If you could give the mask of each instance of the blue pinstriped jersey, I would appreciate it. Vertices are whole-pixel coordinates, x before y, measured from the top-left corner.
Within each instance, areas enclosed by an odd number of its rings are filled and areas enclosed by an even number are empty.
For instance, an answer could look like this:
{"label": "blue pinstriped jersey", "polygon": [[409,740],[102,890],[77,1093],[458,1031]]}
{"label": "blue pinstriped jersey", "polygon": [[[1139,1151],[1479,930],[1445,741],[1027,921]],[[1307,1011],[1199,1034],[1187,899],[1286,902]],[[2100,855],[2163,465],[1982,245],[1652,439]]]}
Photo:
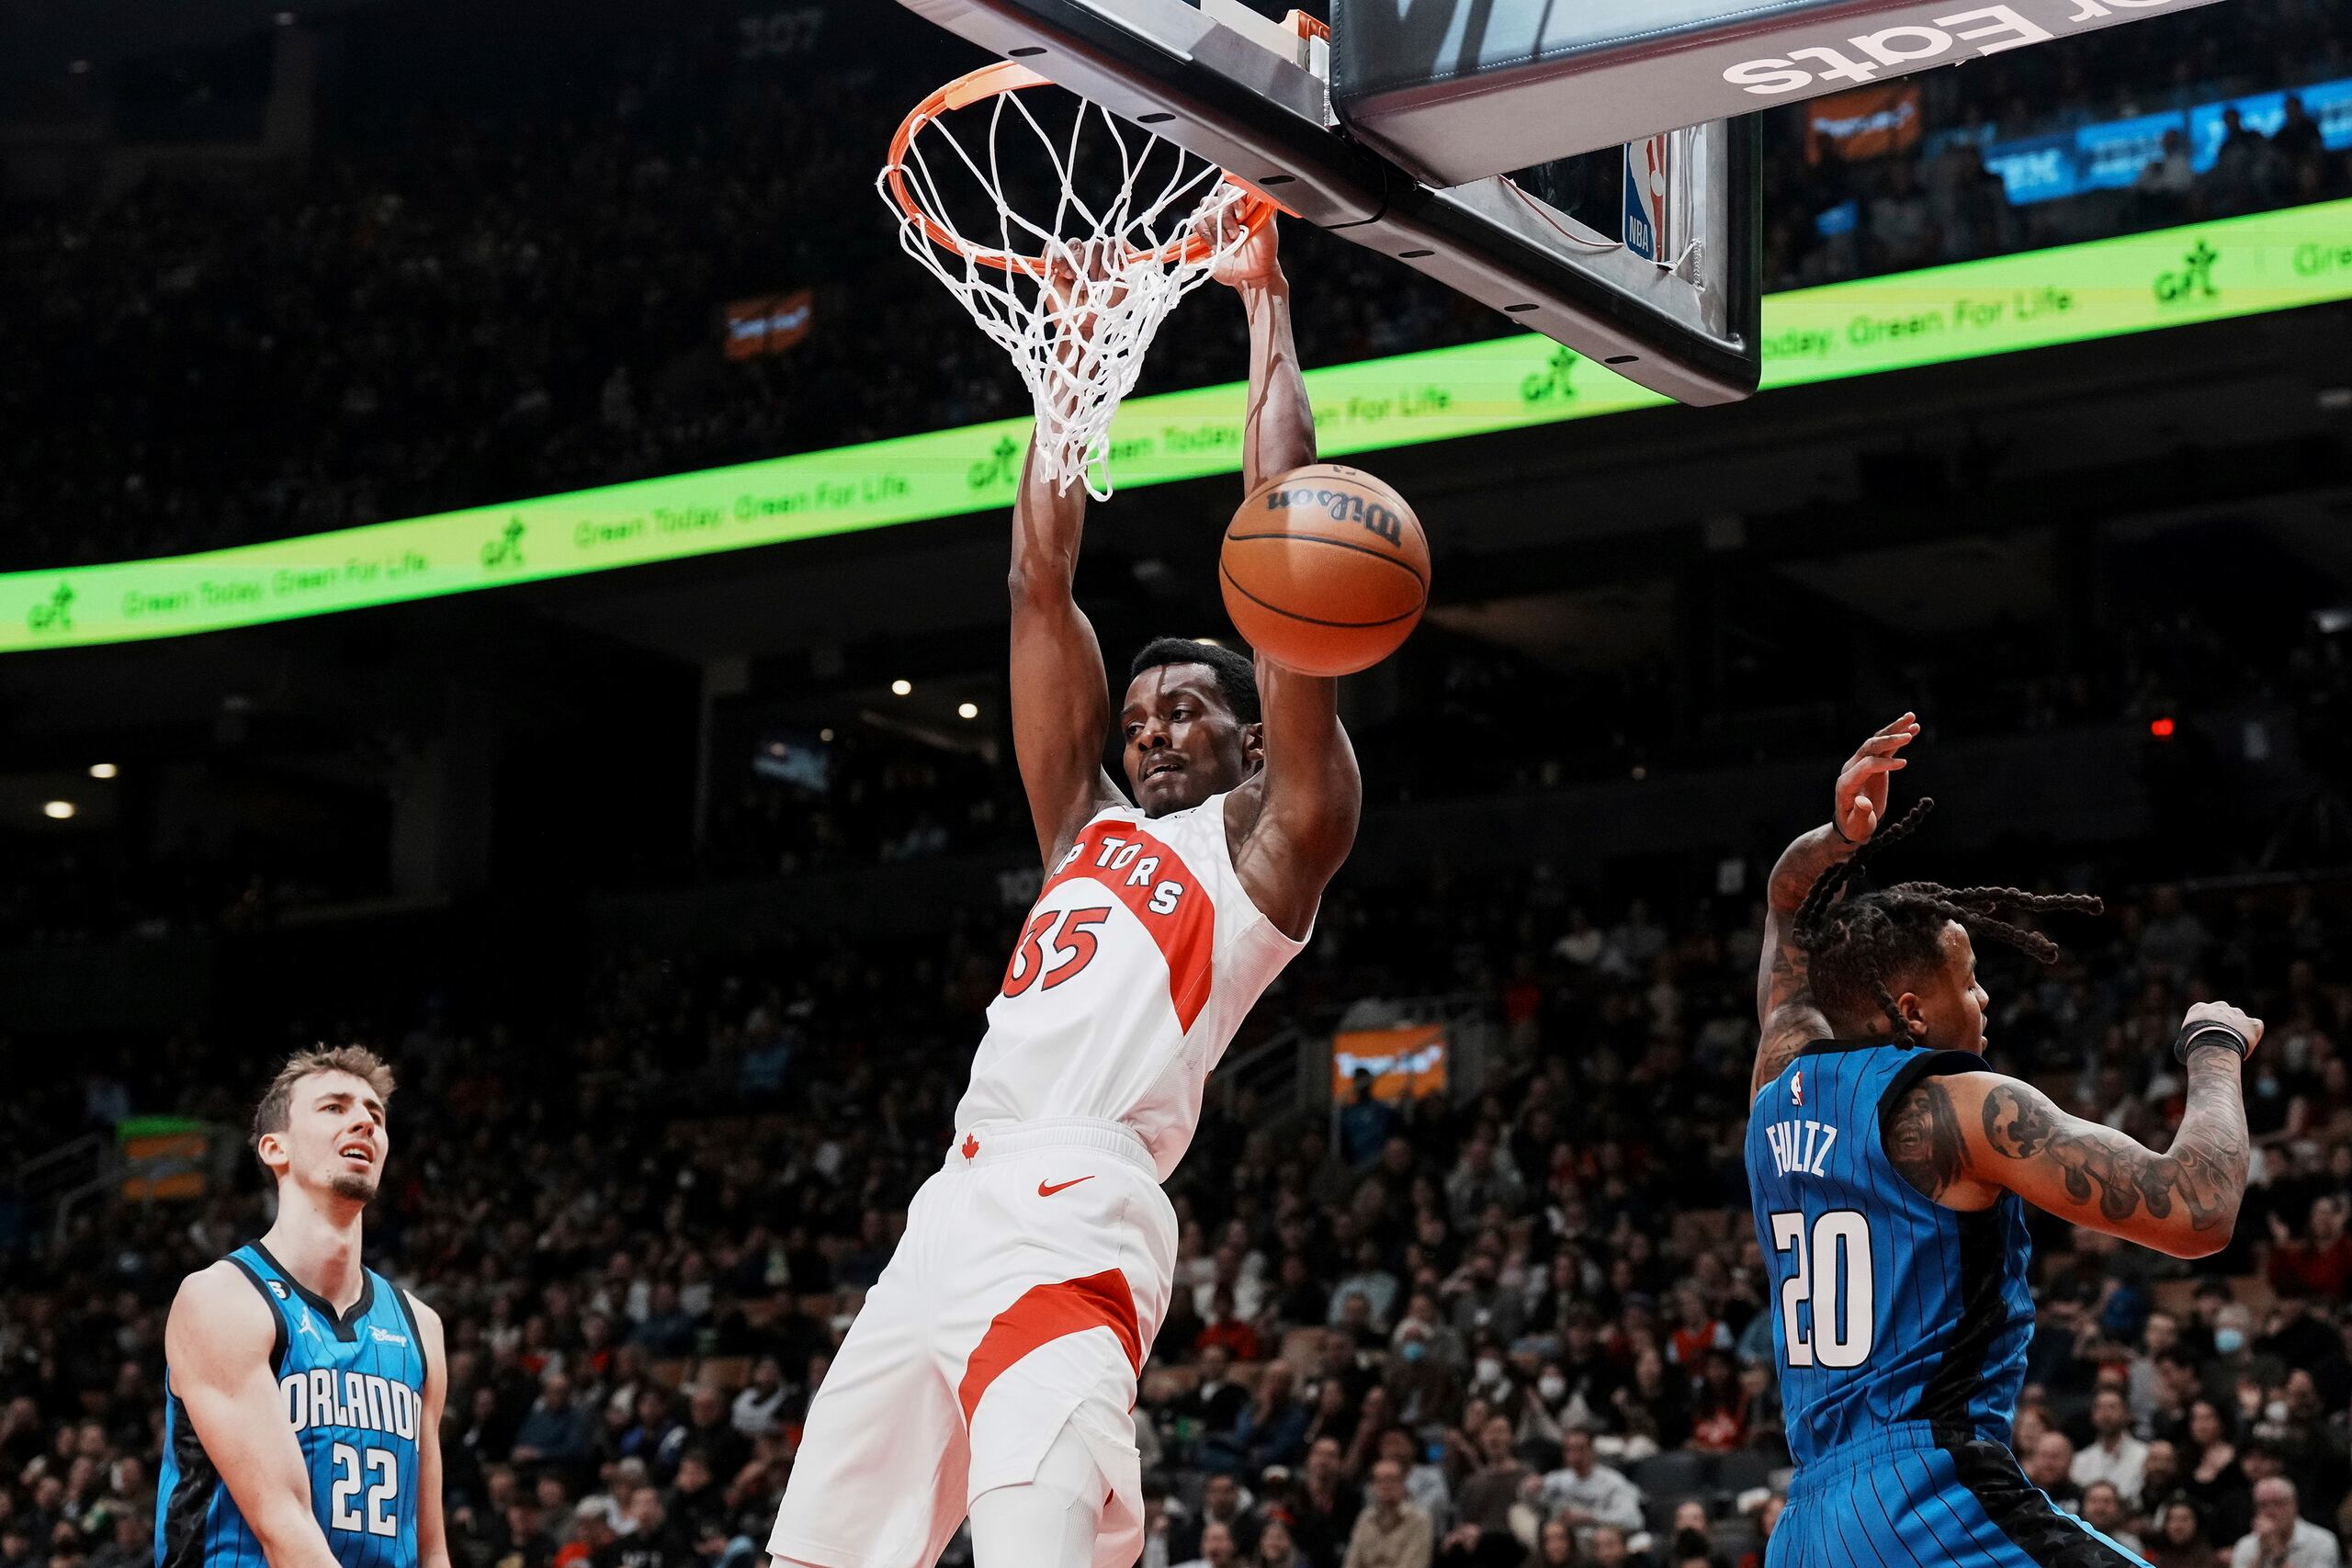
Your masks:
{"label": "blue pinstriped jersey", "polygon": [[2031,1250],[2020,1199],[2006,1192],[1989,1210],[1965,1214],[1931,1202],[1895,1170],[1882,1145],[1881,1116],[1926,1075],[1984,1069],[1980,1056],[1888,1043],[1815,1042],[1756,1098],[1747,1132],[1746,1158],[1756,1226],[1772,1282],[1770,1304],[1788,1442],[1800,1465],[1878,1433],[1893,1422],[1914,1421],[2007,1444],[2022,1379],[2034,1312],[2027,1279]]}
{"label": "blue pinstriped jersey", "polygon": [[[229,1255],[269,1305],[278,1323],[272,1360],[285,1411],[309,1470],[312,1509],[341,1568],[415,1568],[419,1441],[426,1363],[415,1320],[407,1299],[382,1276],[366,1270],[361,1297],[343,1314],[295,1280],[258,1242]],[[156,1568],[265,1568],[263,1551],[220,1476],[176,1394],[167,1392],[163,1465],[158,1483],[154,1553]]]}

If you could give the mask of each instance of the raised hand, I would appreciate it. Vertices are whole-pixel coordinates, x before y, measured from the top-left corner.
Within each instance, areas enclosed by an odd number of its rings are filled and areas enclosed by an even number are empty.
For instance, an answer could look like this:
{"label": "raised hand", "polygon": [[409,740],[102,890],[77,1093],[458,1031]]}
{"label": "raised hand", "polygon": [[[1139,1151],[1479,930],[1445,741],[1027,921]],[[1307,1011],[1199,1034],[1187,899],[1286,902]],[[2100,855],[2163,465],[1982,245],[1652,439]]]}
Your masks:
{"label": "raised hand", "polygon": [[1883,818],[1888,800],[1890,774],[1908,765],[1898,754],[1922,730],[1915,714],[1906,713],[1863,742],[1842,766],[1834,790],[1832,819],[1840,836],[1857,844],[1868,839]]}
{"label": "raised hand", "polygon": [[2236,1031],[2246,1042],[2249,1055],[2261,1041],[2265,1027],[2262,1021],[2232,1005],[2219,1001],[2207,1001],[2195,1004],[2186,1011],[2183,1027],[2188,1030],[2201,1022],[2216,1023]]}
{"label": "raised hand", "polygon": [[1061,243],[1048,249],[1041,285],[1047,311],[1062,322],[1061,347],[1090,348],[1102,311],[1123,302],[1127,286],[1116,276],[1116,240]]}

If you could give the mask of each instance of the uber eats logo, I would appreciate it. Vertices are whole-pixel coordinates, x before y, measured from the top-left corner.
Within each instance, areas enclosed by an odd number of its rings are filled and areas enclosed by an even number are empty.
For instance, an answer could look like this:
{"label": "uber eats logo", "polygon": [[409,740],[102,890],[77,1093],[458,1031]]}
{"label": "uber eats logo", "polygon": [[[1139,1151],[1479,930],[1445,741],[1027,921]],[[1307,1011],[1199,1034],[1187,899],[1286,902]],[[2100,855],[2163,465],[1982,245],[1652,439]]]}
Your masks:
{"label": "uber eats logo", "polygon": [[2213,276],[2220,254],[2200,237],[2183,256],[2177,267],[2159,272],[2154,280],[2154,291],[2158,303],[2166,305],[2201,303],[2218,299],[2220,292]]}

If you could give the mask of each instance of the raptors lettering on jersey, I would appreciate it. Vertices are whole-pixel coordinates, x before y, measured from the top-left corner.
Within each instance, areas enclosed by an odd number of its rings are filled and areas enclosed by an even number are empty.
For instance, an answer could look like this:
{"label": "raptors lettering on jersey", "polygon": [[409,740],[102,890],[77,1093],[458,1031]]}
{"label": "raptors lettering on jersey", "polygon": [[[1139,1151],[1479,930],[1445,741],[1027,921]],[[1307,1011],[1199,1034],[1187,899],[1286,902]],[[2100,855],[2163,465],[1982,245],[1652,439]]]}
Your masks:
{"label": "raptors lettering on jersey", "polygon": [[1072,1116],[1123,1122],[1141,1134],[1163,1179],[1177,1165],[1195,1129],[1204,1084],[1242,1020],[1277,972],[1303,947],[1272,926],[1251,904],[1232,867],[1220,795],[1189,810],[1147,819],[1126,807],[1105,811],[1091,820],[1048,874],[1007,965],[956,1120],[961,1127]]}

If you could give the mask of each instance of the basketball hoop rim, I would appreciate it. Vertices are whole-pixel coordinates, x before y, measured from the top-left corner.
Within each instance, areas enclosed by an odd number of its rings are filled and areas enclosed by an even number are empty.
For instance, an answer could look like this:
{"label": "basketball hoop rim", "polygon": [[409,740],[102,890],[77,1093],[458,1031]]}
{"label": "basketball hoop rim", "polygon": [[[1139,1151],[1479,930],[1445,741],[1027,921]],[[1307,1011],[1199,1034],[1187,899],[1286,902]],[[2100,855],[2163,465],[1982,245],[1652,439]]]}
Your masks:
{"label": "basketball hoop rim", "polygon": [[[934,244],[982,266],[1044,279],[1050,270],[1046,256],[978,246],[967,241],[924,210],[906,177],[904,159],[915,135],[946,111],[962,109],[992,97],[1054,83],[1018,62],[1007,60],[988,64],[949,81],[916,106],[903,119],[891,139],[884,173],[885,186],[904,214]],[[1158,265],[1197,265],[1209,259],[1215,249],[1203,236],[1189,234],[1148,252],[1128,247],[1127,265],[1148,262]],[[1219,170],[1223,181],[1244,193],[1236,212],[1246,231],[1254,234],[1274,218],[1280,204],[1248,182]]]}

